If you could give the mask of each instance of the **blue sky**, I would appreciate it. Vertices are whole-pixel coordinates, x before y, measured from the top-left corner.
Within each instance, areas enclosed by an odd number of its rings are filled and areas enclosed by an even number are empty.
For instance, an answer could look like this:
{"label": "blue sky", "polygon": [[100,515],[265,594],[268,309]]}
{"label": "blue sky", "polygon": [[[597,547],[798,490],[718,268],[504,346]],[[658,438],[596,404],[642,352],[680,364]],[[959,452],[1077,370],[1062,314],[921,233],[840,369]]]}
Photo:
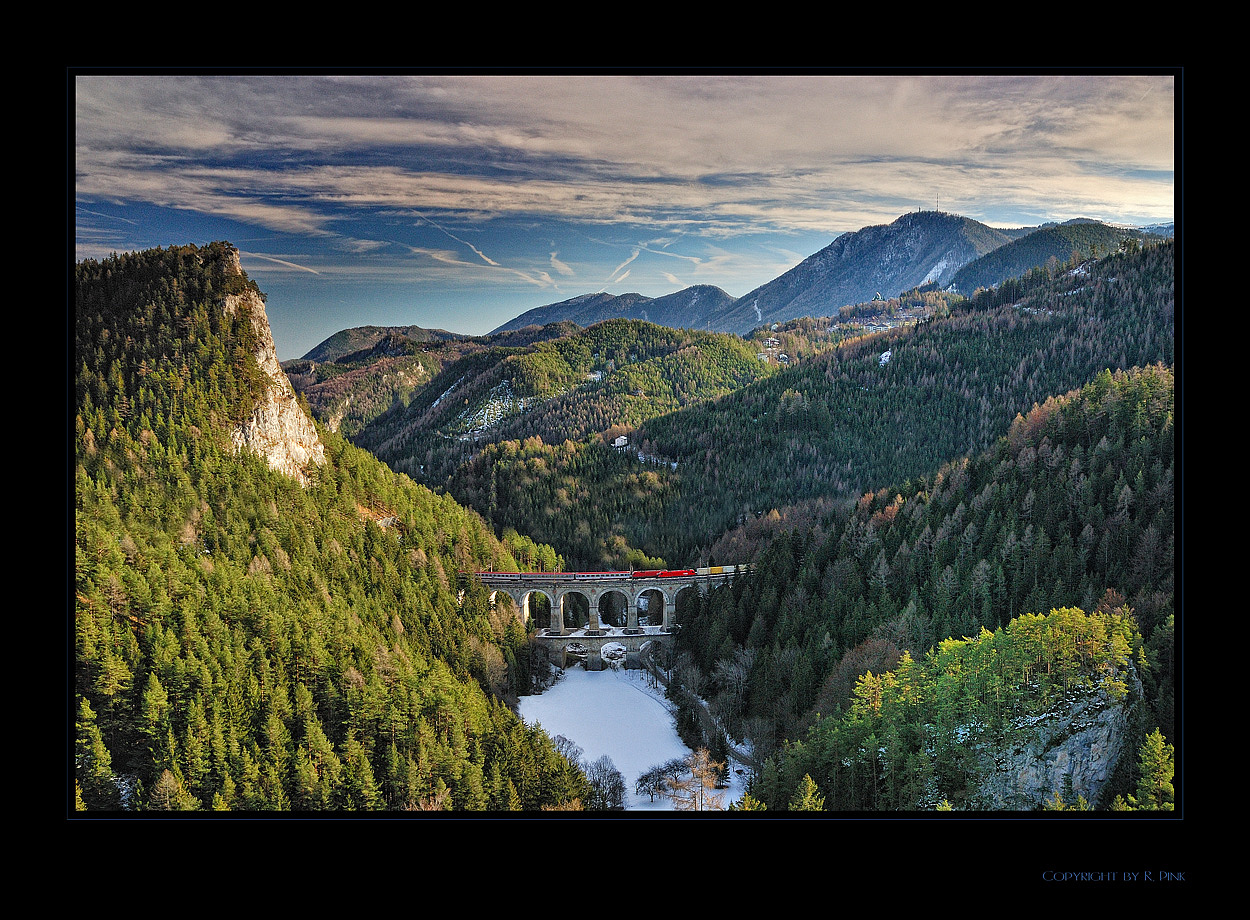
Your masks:
{"label": "blue sky", "polygon": [[228,239],[241,251],[243,268],[267,296],[267,310],[281,360],[298,357],[340,329],[364,325],[419,325],[481,335],[533,307],[600,290],[658,296],[695,284],[713,284],[738,297],[781,274],[843,233],[892,221],[908,211],[940,209],[1004,228],[1082,217],[1132,225],[1175,219],[1176,79],[1168,73],[1061,75],[643,75],[157,74],[74,73],[75,257]]}

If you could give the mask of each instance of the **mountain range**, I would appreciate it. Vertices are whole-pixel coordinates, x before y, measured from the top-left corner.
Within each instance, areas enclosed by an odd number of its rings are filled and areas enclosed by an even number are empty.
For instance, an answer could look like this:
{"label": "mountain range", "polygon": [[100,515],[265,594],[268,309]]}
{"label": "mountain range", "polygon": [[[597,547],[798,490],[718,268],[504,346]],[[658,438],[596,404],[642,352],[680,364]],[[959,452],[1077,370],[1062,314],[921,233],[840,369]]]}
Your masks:
{"label": "mountain range", "polygon": [[[492,418],[500,423],[534,401],[507,398],[505,383],[546,399],[559,389],[571,399],[575,390],[604,389],[592,376],[607,370],[607,354],[594,345],[557,369],[544,368],[538,381],[530,373],[537,362],[508,357],[513,351],[558,342],[607,320],[644,322],[664,327],[744,337],[766,363],[784,364],[832,346],[847,336],[946,313],[951,303],[1043,267],[1107,254],[1172,234],[1171,224],[1133,230],[1084,219],[1009,230],[995,229],[965,217],[935,211],[906,213],[891,223],[844,234],[779,277],[736,299],[719,287],[698,284],[654,299],[640,294],[591,293],[529,310],[485,336],[474,336],[416,326],[362,326],[337,332],[299,359],[282,363],[284,369],[317,418],[353,439],[372,426],[368,441],[376,451],[396,433],[382,434],[376,423],[384,412],[394,416],[428,386],[420,411],[427,414],[439,394],[458,386],[458,416]],[[631,425],[679,405],[634,381],[626,392],[646,394],[636,399],[619,393],[604,429],[623,420]],[[418,477],[423,463],[407,452],[387,458]],[[497,437],[550,436],[549,429],[523,432],[497,426]],[[721,394],[695,392],[686,382],[680,406]],[[454,426],[428,415],[422,427],[450,433]],[[691,345],[689,340],[669,337],[662,351]],[[412,421],[392,418],[385,426],[411,429]],[[622,413],[621,399],[630,400],[635,408]],[[712,346],[717,352],[737,347],[719,343]],[[629,363],[618,358],[613,365],[618,371]],[[648,359],[660,357],[648,346]],[[438,406],[444,416],[451,406]]]}
{"label": "mountain range", "polygon": [[1114,251],[1127,241],[1170,235],[1171,225],[1141,230],[1115,227],[1084,219],[1029,228],[998,230],[969,218],[937,211],[905,213],[890,224],[872,226],[838,236],[833,242],[775,279],[736,299],[716,286],[699,285],[652,299],[636,293],[615,295],[598,292],[535,308],[492,330],[498,333],[566,320],[585,326],[610,318],[641,319],[659,324],[744,335],[761,326],[805,316],[836,316],[842,307],[895,296],[903,292],[930,285],[970,296],[977,287],[992,287],[1054,258],[1065,263],[1075,254],[1087,257]]}
{"label": "mountain range", "polygon": [[607,319],[634,319],[681,328],[704,328],[706,320],[727,310],[734,302],[734,298],[717,286],[697,285],[657,298],[649,298],[637,293],[614,295],[602,292],[581,295],[561,302],[532,309],[495,329],[491,334],[496,334],[559,321],[571,321],[585,327]]}

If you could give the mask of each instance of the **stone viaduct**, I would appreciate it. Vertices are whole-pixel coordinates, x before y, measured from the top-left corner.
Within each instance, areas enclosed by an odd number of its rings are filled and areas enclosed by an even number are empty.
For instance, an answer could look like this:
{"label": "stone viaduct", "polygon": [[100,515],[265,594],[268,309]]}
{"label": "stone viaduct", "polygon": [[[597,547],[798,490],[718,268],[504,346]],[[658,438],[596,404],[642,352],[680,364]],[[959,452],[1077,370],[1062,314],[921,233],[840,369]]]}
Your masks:
{"label": "stone viaduct", "polygon": [[[557,665],[564,667],[570,657],[585,658],[587,669],[601,669],[605,645],[624,647],[626,667],[641,667],[641,653],[649,642],[670,643],[674,634],[677,595],[690,587],[704,594],[712,587],[725,583],[744,567],[719,566],[699,569],[634,572],[505,573],[482,572],[472,574],[491,590],[492,602],[501,590],[512,599],[524,624],[532,620],[531,600],[536,594],[545,597],[551,606],[547,626],[538,625],[532,640],[547,647]],[[579,594],[588,604],[588,621],[585,626],[570,627],[566,621],[566,599]],[[606,602],[624,610],[624,626],[604,624],[601,619],[601,605]],[[640,625],[640,610],[645,611],[646,625]]]}

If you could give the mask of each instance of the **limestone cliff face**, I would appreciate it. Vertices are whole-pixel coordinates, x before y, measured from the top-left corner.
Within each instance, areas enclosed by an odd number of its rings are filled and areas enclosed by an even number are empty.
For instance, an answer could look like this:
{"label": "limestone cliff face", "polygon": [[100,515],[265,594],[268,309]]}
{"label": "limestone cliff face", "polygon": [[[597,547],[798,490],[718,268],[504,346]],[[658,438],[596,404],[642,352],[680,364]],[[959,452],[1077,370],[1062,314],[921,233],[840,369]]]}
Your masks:
{"label": "limestone cliff face", "polygon": [[1090,805],[1096,804],[1123,756],[1134,756],[1130,748],[1134,702],[1142,697],[1141,682],[1134,670],[1129,681],[1130,692],[1126,698],[1116,701],[1095,687],[1076,690],[1027,725],[1019,726],[1000,744],[981,746],[977,808],[1023,810],[1039,808],[1058,792],[1063,794],[1070,776],[1072,796],[1083,796]]}
{"label": "limestone cliff face", "polygon": [[[323,463],[325,450],[312,421],[299,405],[293,387],[280,365],[263,301],[254,291],[226,296],[223,307],[225,312],[231,314],[244,307],[250,308],[251,319],[258,338],[257,362],[269,382],[251,416],[230,433],[236,451],[249,450],[262,456],[273,469],[291,476],[304,485],[308,484],[307,472],[311,466]],[[241,273],[235,253],[235,268]]]}

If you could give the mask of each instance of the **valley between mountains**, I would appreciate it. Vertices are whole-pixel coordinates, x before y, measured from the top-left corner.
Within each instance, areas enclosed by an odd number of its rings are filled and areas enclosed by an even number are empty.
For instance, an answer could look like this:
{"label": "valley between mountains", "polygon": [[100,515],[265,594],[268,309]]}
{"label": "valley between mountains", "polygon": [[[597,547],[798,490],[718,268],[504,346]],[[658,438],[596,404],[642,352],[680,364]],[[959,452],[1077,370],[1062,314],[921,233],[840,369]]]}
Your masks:
{"label": "valley between mountains", "polygon": [[278,368],[262,296],[227,242],[126,254],[75,266],[74,806],[85,814],[166,810],[535,812],[612,811],[609,779],[515,716],[519,696],[539,691],[551,675],[514,610],[465,573],[751,566],[724,588],[679,596],[674,643],[651,664],[665,680],[683,742],[717,764],[731,748],[750,751],[751,780],[733,812],[921,813],[1180,811],[1175,778],[1182,734],[1177,564],[1176,247],[1169,228],[1123,229],[1085,221],[1005,232],[933,211],[843,236],[775,281],[741,297],[697,287],[662,298],[593,294],[535,309],[483,337],[411,327],[353,327]]}

